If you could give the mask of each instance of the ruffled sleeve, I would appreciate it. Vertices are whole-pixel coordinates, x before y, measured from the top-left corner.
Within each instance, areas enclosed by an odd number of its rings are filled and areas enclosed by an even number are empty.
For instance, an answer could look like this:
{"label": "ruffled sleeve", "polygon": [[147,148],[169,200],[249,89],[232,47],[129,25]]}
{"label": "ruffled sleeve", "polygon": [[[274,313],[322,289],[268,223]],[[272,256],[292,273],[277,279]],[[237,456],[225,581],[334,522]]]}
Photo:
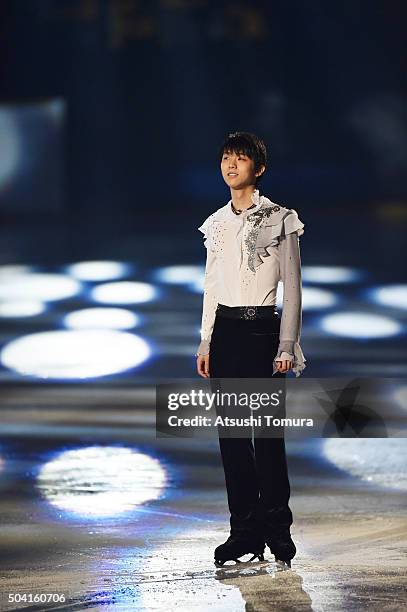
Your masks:
{"label": "ruffled sleeve", "polygon": [[214,251],[212,241],[212,228],[213,214],[206,219],[202,225],[198,227],[198,230],[202,232],[204,235],[204,246],[212,251]]}
{"label": "ruffled sleeve", "polygon": [[292,233],[296,233],[298,237],[304,234],[304,225],[299,218],[297,211],[293,209],[289,209],[289,211],[283,218],[281,225],[281,227],[279,223],[279,229],[281,228],[280,236],[282,237]]}
{"label": "ruffled sleeve", "polygon": [[210,345],[212,333],[216,316],[216,310],[218,302],[217,275],[217,263],[216,254],[213,248],[211,239],[212,235],[211,228],[213,214],[205,220],[205,222],[198,228],[204,235],[204,244],[207,249],[207,253],[204,280],[204,288],[201,327],[201,340],[195,356],[206,355],[210,352]]}
{"label": "ruffled sleeve", "polygon": [[[300,220],[297,213],[294,209],[288,209],[284,207],[275,206],[267,208],[265,212],[261,210],[249,217],[253,225],[248,237],[249,259],[249,267],[254,273],[257,267],[263,263],[263,259],[270,256],[273,247],[278,247],[282,238],[287,235],[295,232],[297,236],[301,236],[304,232],[304,225]],[[265,219],[261,216],[265,214],[269,215]]]}
{"label": "ruffled sleeve", "polygon": [[280,278],[283,283],[284,293],[280,332],[280,341],[278,351],[274,361],[273,375],[277,370],[276,365],[277,361],[289,360],[293,361],[293,371],[298,378],[305,368],[305,358],[300,345],[300,341],[302,322],[302,282],[299,238],[304,232],[304,225],[300,220],[296,211],[292,210],[282,220],[281,231],[278,241],[278,247],[280,266]]}

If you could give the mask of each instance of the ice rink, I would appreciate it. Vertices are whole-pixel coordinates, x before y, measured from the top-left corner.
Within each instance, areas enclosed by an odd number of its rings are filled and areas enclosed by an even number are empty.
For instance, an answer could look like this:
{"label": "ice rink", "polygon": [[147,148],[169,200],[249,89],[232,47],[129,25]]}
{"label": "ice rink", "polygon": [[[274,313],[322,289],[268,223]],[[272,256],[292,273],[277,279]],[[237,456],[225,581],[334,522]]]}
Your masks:
{"label": "ice rink", "polygon": [[[276,564],[267,547],[264,562],[216,567],[213,562],[213,549],[227,538],[229,526],[222,470],[216,440],[164,440],[155,437],[152,390],[118,388],[109,390],[95,386],[91,388],[44,387],[25,391],[13,386],[2,392],[2,441],[0,445],[1,495],[0,508],[1,610],[163,610],[201,611],[248,610],[403,610],[407,604],[406,554],[407,530],[405,479],[406,448],[403,439],[316,439],[299,443],[287,442],[294,520],[292,534],[298,550],[291,569]],[[49,603],[34,602],[34,595],[54,594]],[[9,601],[9,594],[21,594],[14,602]]]}

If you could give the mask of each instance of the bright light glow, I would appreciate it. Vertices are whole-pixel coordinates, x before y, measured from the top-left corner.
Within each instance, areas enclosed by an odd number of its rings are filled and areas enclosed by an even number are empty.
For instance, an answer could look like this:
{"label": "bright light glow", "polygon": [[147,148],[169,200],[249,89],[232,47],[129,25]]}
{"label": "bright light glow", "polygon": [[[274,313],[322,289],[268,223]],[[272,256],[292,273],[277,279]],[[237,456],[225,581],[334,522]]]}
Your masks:
{"label": "bright light glow", "polygon": [[397,403],[405,410],[407,411],[407,385],[400,385],[398,389],[394,392],[394,398]]}
{"label": "bright light glow", "polygon": [[321,309],[333,307],[339,301],[336,295],[330,291],[323,289],[312,287],[303,287],[303,295],[302,302],[303,310]]}
{"label": "bright light glow", "polygon": [[150,348],[144,340],[136,335],[124,332],[109,330],[88,330],[86,331],[51,331],[31,334],[12,341],[5,345],[0,354],[0,358],[4,366],[24,375],[29,375],[41,378],[54,378],[79,379],[103,376],[118,373],[137,366],[144,362],[150,355]]}
{"label": "bright light glow", "polygon": [[[307,310],[329,308],[335,305],[339,301],[336,295],[328,290],[310,287],[303,287],[302,294],[302,306],[304,311]],[[283,303],[283,283],[279,282],[277,289],[277,305],[281,310]]]}
{"label": "bright light glow", "polygon": [[94,446],[85,448],[65,451],[42,467],[37,478],[37,485],[41,492],[53,506],[92,518],[113,516],[134,510],[138,506],[150,500],[154,500],[160,497],[166,484],[166,472],[158,460],[150,456],[128,448],[103,446]]}
{"label": "bright light glow", "polygon": [[40,314],[45,311],[45,306],[42,302],[38,301],[31,301],[18,300],[14,301],[8,301],[0,302],[0,317],[27,317],[34,316]]}
{"label": "bright light glow", "polygon": [[19,160],[21,156],[21,141],[15,119],[13,110],[2,107],[0,109],[0,157],[1,161],[0,166],[0,189],[13,177],[17,169]]}
{"label": "bright light glow", "polygon": [[303,281],[311,283],[351,283],[360,280],[361,276],[361,272],[358,270],[344,267],[312,266],[304,266],[302,269],[302,277]]}
{"label": "bright light glow", "polygon": [[68,278],[64,275],[44,273],[23,274],[14,275],[7,275],[2,280],[0,286],[0,299],[7,300],[25,300],[29,299],[41,301],[50,301],[59,300],[71,297],[79,293],[81,286],[79,282],[73,279]]}
{"label": "bright light glow", "polygon": [[32,267],[27,265],[13,264],[6,265],[0,266],[0,279],[6,278],[8,277],[12,277],[19,274],[26,274],[32,271]]}
{"label": "bright light glow", "polygon": [[171,284],[195,284],[199,276],[201,276],[204,271],[204,267],[199,265],[175,265],[158,269],[154,274],[154,278],[161,282]]}
{"label": "bright light glow", "polygon": [[398,285],[390,285],[376,288],[371,291],[372,298],[377,302],[386,306],[389,306],[401,309],[407,309],[407,285],[400,284]]}
{"label": "bright light glow", "polygon": [[99,329],[103,328],[112,329],[130,329],[136,326],[139,321],[139,317],[131,311],[118,308],[96,308],[91,308],[74,311],[65,316],[64,320],[64,324],[71,329]]}
{"label": "bright light glow", "polygon": [[46,106],[44,110],[46,114],[51,120],[55,125],[59,125],[63,121],[66,110],[66,103],[64,99],[59,99],[57,98],[53,100],[47,101]]}
{"label": "bright light glow", "polygon": [[407,490],[407,473],[406,469],[407,459],[407,446],[404,438],[364,439],[331,438],[324,441],[324,453],[329,460],[341,469],[362,480],[393,489]]}
{"label": "bright light glow", "polygon": [[91,291],[91,295],[95,302],[117,304],[125,304],[149,302],[155,299],[157,295],[157,289],[152,285],[147,283],[127,281],[102,284],[96,287]]}
{"label": "bright light glow", "polygon": [[87,281],[98,281],[111,280],[121,278],[127,274],[129,270],[129,265],[118,262],[110,261],[88,261],[86,262],[80,262],[67,266],[66,270],[68,274],[80,280]]}
{"label": "bright light glow", "polygon": [[321,321],[321,326],[324,331],[335,335],[347,337],[360,338],[382,338],[396,335],[401,332],[401,327],[399,323],[387,317],[363,312],[347,312],[343,313],[338,313],[325,316]]}

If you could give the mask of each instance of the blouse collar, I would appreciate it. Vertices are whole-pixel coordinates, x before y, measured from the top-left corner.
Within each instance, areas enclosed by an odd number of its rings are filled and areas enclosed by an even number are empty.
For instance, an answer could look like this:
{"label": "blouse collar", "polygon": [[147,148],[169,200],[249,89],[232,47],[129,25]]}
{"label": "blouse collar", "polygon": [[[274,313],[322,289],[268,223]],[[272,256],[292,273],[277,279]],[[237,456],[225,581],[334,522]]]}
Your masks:
{"label": "blouse collar", "polygon": [[239,215],[233,212],[232,207],[232,199],[230,199],[227,205],[229,217],[237,219],[245,216],[252,213],[256,212],[262,206],[264,198],[260,194],[258,189],[256,189],[251,196],[251,199],[254,205],[253,208],[248,209],[244,212]]}

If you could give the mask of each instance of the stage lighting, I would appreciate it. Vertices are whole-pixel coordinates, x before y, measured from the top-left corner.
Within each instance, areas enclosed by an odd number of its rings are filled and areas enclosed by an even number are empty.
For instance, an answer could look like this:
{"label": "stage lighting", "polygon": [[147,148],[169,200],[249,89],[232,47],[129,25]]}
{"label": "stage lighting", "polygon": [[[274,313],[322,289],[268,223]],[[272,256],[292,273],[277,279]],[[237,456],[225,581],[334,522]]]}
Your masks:
{"label": "stage lighting", "polygon": [[0,359],[4,366],[15,371],[20,374],[41,378],[62,379],[84,379],[115,374],[138,366],[150,357],[151,352],[147,343],[140,337],[126,332],[106,330],[69,331],[50,331],[30,334],[11,341],[4,346],[0,353]]}
{"label": "stage lighting", "polygon": [[88,261],[84,262],[80,262],[67,266],[66,270],[68,274],[80,280],[87,281],[104,281],[122,278],[128,274],[130,270],[130,266],[127,264],[111,261]]}
{"label": "stage lighting", "polygon": [[0,266],[0,276],[1,282],[5,278],[15,276],[19,274],[26,274],[33,271],[33,267],[32,266],[16,264],[8,264]]}
{"label": "stage lighting", "polygon": [[4,108],[0,108],[0,132],[1,136],[0,141],[0,189],[3,189],[14,176],[21,161],[22,147],[21,137],[13,109]]}
{"label": "stage lighting", "polygon": [[199,265],[175,265],[173,266],[164,267],[155,271],[153,277],[160,282],[170,284],[192,284],[196,283],[198,278],[204,273],[204,267]]}
{"label": "stage lighting", "polygon": [[407,309],[407,285],[397,284],[374,288],[369,291],[371,298],[376,302],[383,305],[405,310]]}
{"label": "stage lighting", "polygon": [[6,301],[0,302],[0,317],[18,318],[35,316],[45,311],[45,304],[39,301],[21,300],[10,301]]}
{"label": "stage lighting", "polygon": [[1,279],[0,288],[0,299],[9,301],[16,300],[26,300],[51,301],[60,300],[71,297],[78,294],[81,289],[81,285],[78,281],[59,274],[43,273],[20,273],[22,274],[8,275]]}
{"label": "stage lighting", "polygon": [[367,339],[382,338],[398,335],[401,331],[401,325],[396,321],[388,317],[364,312],[343,312],[328,315],[321,319],[321,327],[324,331],[334,335],[353,338]]}
{"label": "stage lighting", "polygon": [[77,514],[82,517],[95,518],[112,517],[134,510],[143,503],[160,498],[166,485],[166,471],[156,458],[129,448],[110,446],[91,446],[64,451],[41,467],[37,476],[37,486],[41,493],[51,504],[59,509]]}
{"label": "stage lighting", "polygon": [[331,438],[324,440],[323,452],[328,459],[339,468],[364,481],[383,487],[400,490],[407,490],[407,474],[406,470],[407,458],[407,448],[404,438]]}
{"label": "stage lighting", "polygon": [[141,282],[124,281],[102,284],[92,289],[91,296],[96,302],[114,304],[125,304],[149,302],[154,300],[158,294],[157,289],[151,284]]}
{"label": "stage lighting", "polygon": [[[338,297],[330,291],[323,289],[311,287],[303,287],[302,294],[302,307],[304,311],[309,310],[329,308],[334,306],[338,301]],[[281,310],[283,303],[283,283],[279,282],[277,289],[277,305]]]}
{"label": "stage lighting", "polygon": [[91,308],[83,309],[71,312],[64,317],[64,322],[65,326],[71,329],[99,329],[103,328],[110,329],[129,329],[133,328],[139,323],[139,319],[138,315],[128,310],[117,308],[96,308]]}
{"label": "stage lighting", "polygon": [[302,280],[305,282],[321,284],[338,283],[353,283],[359,281],[363,275],[360,270],[345,267],[313,266],[303,266],[302,271]]}

